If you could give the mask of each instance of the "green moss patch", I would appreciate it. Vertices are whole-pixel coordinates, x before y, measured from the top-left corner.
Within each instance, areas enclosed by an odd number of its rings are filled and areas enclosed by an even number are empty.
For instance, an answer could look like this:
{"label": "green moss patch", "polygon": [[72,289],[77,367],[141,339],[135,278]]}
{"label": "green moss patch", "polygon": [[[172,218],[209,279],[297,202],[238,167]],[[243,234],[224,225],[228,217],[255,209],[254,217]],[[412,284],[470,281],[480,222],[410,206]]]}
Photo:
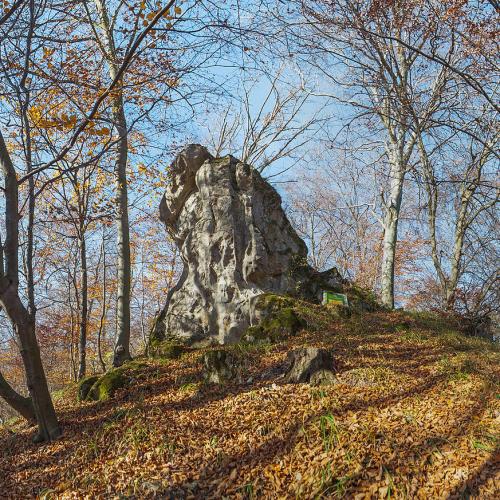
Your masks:
{"label": "green moss patch", "polygon": [[107,372],[96,381],[89,391],[86,398],[87,400],[100,401],[106,400],[112,397],[118,389],[122,388],[128,385],[129,379],[125,374],[123,368],[119,368]]}
{"label": "green moss patch", "polygon": [[95,380],[93,384],[87,392],[85,400],[90,401],[102,401],[113,397],[117,390],[126,387],[134,380],[144,374],[144,372],[148,365],[142,361],[134,360],[118,368],[110,370]]}
{"label": "green moss patch", "polygon": [[183,353],[187,351],[186,346],[171,341],[166,340],[158,342],[156,341],[150,343],[149,350],[149,355],[152,357],[168,359],[178,359]]}
{"label": "green moss patch", "polygon": [[85,401],[92,387],[99,379],[99,375],[89,376],[85,377],[78,382],[77,391],[77,401]]}
{"label": "green moss patch", "polygon": [[276,313],[286,308],[291,308],[295,307],[297,303],[297,299],[287,296],[283,295],[271,294],[263,294],[256,297],[255,309],[265,311],[269,314]]}
{"label": "green moss patch", "polygon": [[255,308],[263,313],[264,319],[257,325],[249,327],[242,339],[245,342],[274,342],[296,334],[307,326],[305,321],[297,311],[297,300],[290,297],[271,294],[265,294],[257,298]]}

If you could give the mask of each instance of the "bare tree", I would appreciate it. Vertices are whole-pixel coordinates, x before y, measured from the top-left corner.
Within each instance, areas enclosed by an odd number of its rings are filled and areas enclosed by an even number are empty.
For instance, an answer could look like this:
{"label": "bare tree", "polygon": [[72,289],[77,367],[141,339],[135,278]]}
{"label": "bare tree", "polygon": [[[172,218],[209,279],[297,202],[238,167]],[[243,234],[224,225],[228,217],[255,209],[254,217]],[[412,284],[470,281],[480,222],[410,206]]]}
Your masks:
{"label": "bare tree", "polygon": [[[493,124],[489,124],[487,117],[483,116],[475,134],[482,137],[479,141],[463,135],[457,138],[446,135],[445,140],[431,146],[419,135],[418,146],[422,170],[422,183],[426,193],[426,205],[432,261],[440,284],[443,308],[454,309],[456,305],[458,288],[468,266],[464,260],[469,233],[474,229],[474,225],[486,223],[482,216],[495,207],[499,200],[499,190],[494,181],[496,158],[494,153],[498,145],[498,134]],[[442,210],[456,214],[453,220],[445,216],[446,226],[440,230],[439,217]],[[487,235],[482,235],[476,240],[485,243],[488,239]],[[489,279],[485,281],[486,288],[493,286]],[[446,167],[449,163],[453,164],[453,168]],[[447,240],[451,240],[450,245],[446,245]]]}
{"label": "bare tree", "polygon": [[441,98],[448,79],[448,69],[440,64],[430,64],[428,59],[406,47],[405,43],[417,44],[419,48],[438,46],[445,59],[452,57],[454,44],[445,39],[437,19],[429,16],[430,12],[425,3],[394,1],[380,9],[364,0],[342,1],[317,0],[313,2],[298,2],[303,18],[297,22],[299,29],[290,28],[295,41],[296,51],[295,57],[314,67],[323,80],[318,93],[333,100],[343,108],[345,115],[342,131],[349,131],[350,138],[355,132],[380,153],[377,178],[381,185],[380,202],[382,207],[383,249],[380,286],[382,301],[389,308],[394,307],[394,276],[398,231],[405,179],[413,164],[417,137],[408,105],[410,100],[419,117],[422,132],[427,131],[440,108]]}
{"label": "bare tree", "polygon": [[288,212],[299,233],[308,244],[310,262],[319,271],[335,265],[342,275],[360,285],[373,289],[376,285],[380,263],[380,252],[381,230],[373,211],[376,203],[377,192],[370,178],[365,175],[366,166],[362,163],[352,159],[354,149],[349,149],[340,154],[333,155],[329,149],[325,151],[320,142],[317,153],[311,159],[301,178],[287,187]]}
{"label": "bare tree", "polygon": [[[271,77],[244,84],[237,102],[229,101],[227,107],[221,111],[217,110],[218,118],[214,124],[210,123],[208,134],[208,143],[215,155],[232,154],[246,163],[250,164],[262,173],[271,165],[287,159],[291,164],[272,174],[272,178],[280,175],[304,158],[306,146],[310,144],[321,126],[327,119],[322,104],[311,102],[312,91],[306,88],[302,78],[297,82],[290,68],[282,67]],[[254,105],[255,101],[259,101],[258,106]],[[288,82],[282,82],[286,78]]]}

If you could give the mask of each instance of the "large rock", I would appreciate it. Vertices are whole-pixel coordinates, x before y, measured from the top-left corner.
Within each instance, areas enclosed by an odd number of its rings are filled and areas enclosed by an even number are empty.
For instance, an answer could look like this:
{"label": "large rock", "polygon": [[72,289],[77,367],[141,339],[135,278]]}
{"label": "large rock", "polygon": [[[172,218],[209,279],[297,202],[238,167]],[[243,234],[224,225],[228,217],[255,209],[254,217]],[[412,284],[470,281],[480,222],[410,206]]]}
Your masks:
{"label": "large rock", "polygon": [[311,382],[318,385],[331,378],[333,381],[335,368],[333,357],[330,352],[325,349],[310,347],[293,350],[288,353],[288,358],[290,362],[290,367],[285,376],[285,381],[291,383],[300,383]]}
{"label": "large rock", "polygon": [[77,401],[84,401],[87,397],[92,387],[99,378],[98,374],[92,376],[88,376],[80,380],[78,384],[77,397]]}
{"label": "large rock", "polygon": [[166,339],[189,343],[227,343],[237,341],[251,324],[251,300],[263,293],[293,294],[309,298],[319,298],[322,286],[337,287],[341,281],[337,271],[315,274],[307,264],[307,248],[290,224],[281,206],[281,198],[273,187],[265,181],[255,169],[230,156],[215,159],[201,145],[189,145],[179,155],[171,168],[169,184],[160,206],[160,215],[170,235],[179,247],[184,267],[179,281],[168,294],[165,307],[156,320],[151,336],[157,341]]}
{"label": "large rock", "polygon": [[230,380],[235,377],[237,373],[238,363],[237,359],[229,352],[222,350],[212,350],[206,352],[203,356],[203,377],[208,383],[221,384]]}

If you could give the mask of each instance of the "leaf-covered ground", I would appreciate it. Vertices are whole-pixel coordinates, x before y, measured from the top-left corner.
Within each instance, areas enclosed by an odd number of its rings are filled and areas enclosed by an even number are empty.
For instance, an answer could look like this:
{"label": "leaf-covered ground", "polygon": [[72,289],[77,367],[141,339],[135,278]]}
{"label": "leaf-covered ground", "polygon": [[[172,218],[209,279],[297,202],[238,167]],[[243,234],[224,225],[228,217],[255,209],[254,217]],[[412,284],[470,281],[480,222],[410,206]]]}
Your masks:
{"label": "leaf-covered ground", "polygon": [[[284,343],[257,347],[241,346],[231,347],[244,363],[244,379],[219,387],[201,383],[200,351],[188,353],[177,360],[152,360],[136,371],[133,385],[105,403],[76,403],[73,387],[57,403],[65,434],[58,442],[40,446],[29,442],[33,431],[19,424],[0,430],[0,497],[8,499],[37,497],[50,498],[366,498],[498,498],[500,400],[498,395],[499,353],[491,344],[459,336],[440,322],[399,312],[367,314],[338,322],[330,318],[323,308],[309,308],[312,327]],[[286,385],[281,378],[288,350],[305,344],[332,348],[339,366],[338,383],[330,386]]]}

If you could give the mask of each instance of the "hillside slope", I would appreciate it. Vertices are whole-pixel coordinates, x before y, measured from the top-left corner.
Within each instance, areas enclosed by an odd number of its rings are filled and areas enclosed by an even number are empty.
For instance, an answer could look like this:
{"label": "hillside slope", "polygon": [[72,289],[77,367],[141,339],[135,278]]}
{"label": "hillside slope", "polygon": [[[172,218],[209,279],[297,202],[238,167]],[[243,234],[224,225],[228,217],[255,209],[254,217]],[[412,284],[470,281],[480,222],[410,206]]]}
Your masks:
{"label": "hillside slope", "polygon": [[[135,367],[133,384],[106,402],[76,403],[76,387],[69,388],[57,404],[65,432],[61,440],[44,446],[30,444],[31,430],[19,424],[0,430],[0,498],[8,498],[182,498],[494,498],[500,487],[497,473],[499,464],[498,437],[500,410],[498,395],[499,355],[495,345],[463,337],[449,329],[449,325],[429,316],[378,312],[336,321],[325,308],[319,306],[306,309],[310,326],[299,335],[273,345],[228,347],[241,359],[246,373],[242,381],[219,386],[202,384],[200,351],[190,352],[175,360],[146,360]],[[303,344],[331,348],[339,366],[338,381],[333,385],[312,387],[308,384],[284,384],[282,377],[288,351]]]}

